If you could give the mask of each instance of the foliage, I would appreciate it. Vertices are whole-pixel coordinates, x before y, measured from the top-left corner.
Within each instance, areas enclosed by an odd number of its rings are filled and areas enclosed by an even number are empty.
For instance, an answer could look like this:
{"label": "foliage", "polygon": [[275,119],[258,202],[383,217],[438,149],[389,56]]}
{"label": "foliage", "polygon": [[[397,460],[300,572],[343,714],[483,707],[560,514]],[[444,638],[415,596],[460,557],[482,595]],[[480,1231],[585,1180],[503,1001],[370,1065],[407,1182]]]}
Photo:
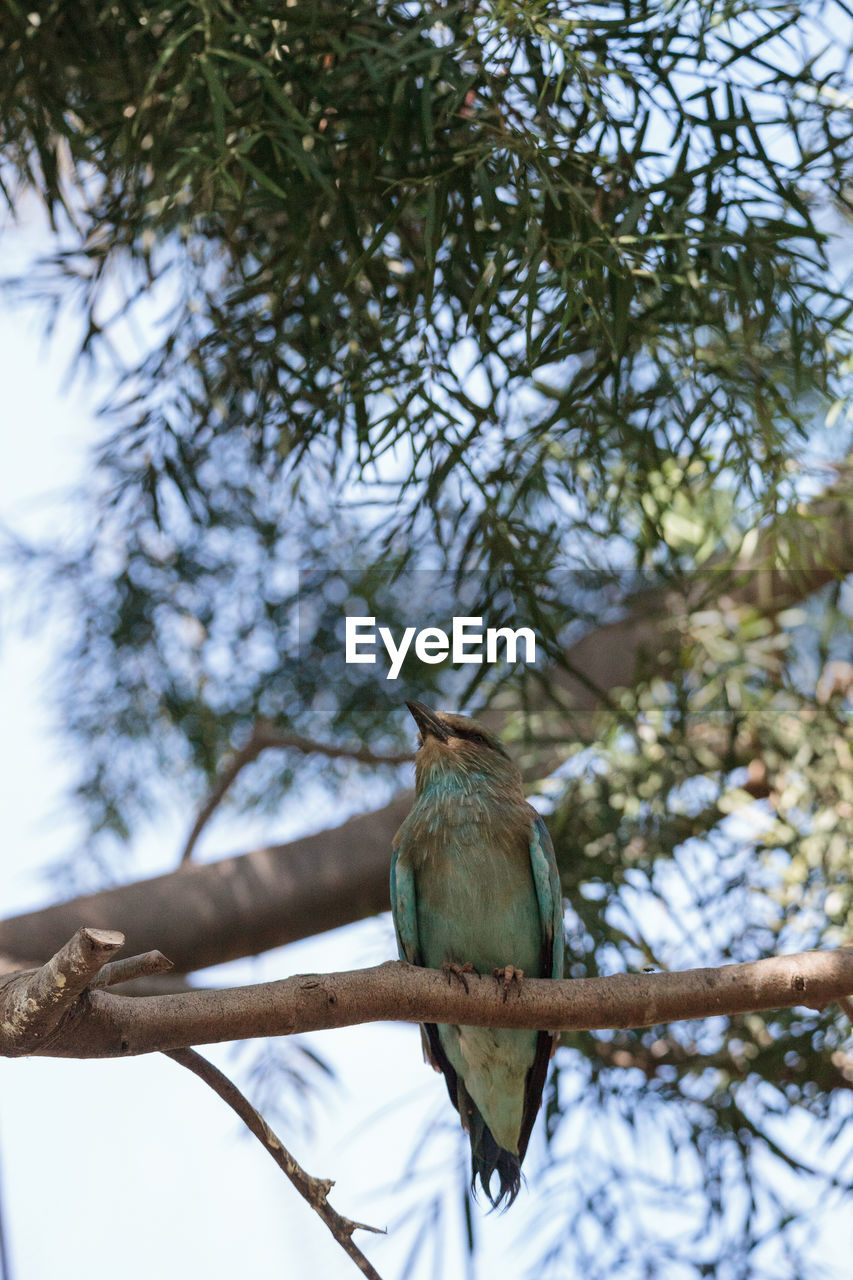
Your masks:
{"label": "foliage", "polygon": [[[534,623],[553,663],[573,638],[624,607],[627,572],[683,588],[699,576],[719,596],[716,568],[756,524],[803,494],[818,454],[839,458],[849,370],[849,296],[839,267],[853,128],[848,53],[851,15],[842,3],[745,4],[732,0],[438,3],[94,2],[31,1],[0,16],[0,172],[11,208],[35,188],[54,227],[56,251],[16,283],[16,292],[84,315],[81,352],[114,381],[74,545],[14,549],[52,618],[63,607],[72,635],[55,687],[67,734],[84,750],[79,792],[93,830],[128,839],[168,775],[199,795],[256,723],[387,751],[407,744],[399,694],[381,670],[343,663],[342,614],[364,612],[391,626],[445,624],[454,612]],[[818,601],[809,632],[719,605],[689,617],[669,667],[612,702],[591,743],[542,783],[570,901],[572,973],[750,958],[773,950],[838,942],[850,930],[850,690],[817,683],[827,659],[843,657],[849,606],[838,594]],[[563,1204],[606,1231],[609,1275],[631,1277],[677,1262],[686,1274],[761,1275],[768,1232],[791,1225],[763,1156],[794,1164],[773,1117],[797,1107],[829,1126],[842,1112],[852,1076],[843,1023],[830,1010],[573,1040],[563,1051],[548,1119],[554,1159],[542,1205]],[[611,1114],[638,1131],[649,1117],[691,1164],[691,1211],[712,1237],[626,1240],[614,1230],[625,1210],[606,1158],[567,1192],[571,1080],[583,1082],[591,1120]],[[472,707],[509,696],[520,753],[551,724],[534,677],[408,666],[402,682]],[[240,779],[239,803],[276,805],[318,766],[290,753]],[[329,788],[373,776],[355,763],[324,761],[321,782]],[[738,1217],[725,1196],[736,1173],[744,1207]],[[817,422],[832,404],[835,427],[821,438]],[[589,1270],[580,1231],[571,1264]]]}
{"label": "foliage", "polygon": [[[65,298],[86,314],[83,353],[120,368],[80,545],[56,560],[44,595],[70,592],[78,628],[61,684],[71,731],[90,747],[91,768],[79,788],[96,826],[125,834],[152,800],[141,780],[178,764],[210,776],[225,751],[245,740],[258,713],[317,735],[343,733],[383,740],[391,727],[386,699],[327,702],[317,691],[347,682],[347,668],[327,669],[340,638],[315,636],[292,683],[294,568],[437,567],[484,574],[470,612],[482,613],[501,582],[554,646],[575,610],[553,575],[580,566],[690,568],[790,494],[815,412],[844,389],[848,300],[825,253],[832,201],[843,201],[851,134],[841,7],[642,2],[615,8],[555,4],[431,5],[105,4],[10,6],[0,26],[0,126],[10,200],[21,181],[39,190],[58,229],[57,252],[18,285],[57,306]],[[113,735],[152,755],[150,770],[121,769]],[[283,789],[267,779],[254,793],[276,802]]]}
{"label": "foliage", "polygon": [[[592,748],[573,757],[550,819],[569,901],[568,972],[576,977],[646,968],[680,969],[842,944],[852,928],[849,850],[853,841],[853,780],[849,598],[834,594],[775,628],[748,608],[695,614],[684,627],[684,664],[669,681],[657,678],[630,691]],[[674,1274],[764,1276],[783,1266],[800,1275],[812,1275],[814,1239],[804,1229],[805,1204],[846,1189],[851,1151],[844,1139],[853,1082],[849,1024],[840,1009],[815,1012],[798,1009],[597,1035],[567,1034],[548,1114],[552,1166],[541,1187],[544,1273],[643,1276],[671,1266]],[[627,1218],[641,1223],[642,1248],[618,1226]],[[817,1126],[823,1147],[814,1163],[804,1153]],[[562,1204],[561,1230],[548,1230],[549,1213]],[[798,1174],[786,1188],[779,1166]],[[582,1224],[591,1213],[598,1227]]]}

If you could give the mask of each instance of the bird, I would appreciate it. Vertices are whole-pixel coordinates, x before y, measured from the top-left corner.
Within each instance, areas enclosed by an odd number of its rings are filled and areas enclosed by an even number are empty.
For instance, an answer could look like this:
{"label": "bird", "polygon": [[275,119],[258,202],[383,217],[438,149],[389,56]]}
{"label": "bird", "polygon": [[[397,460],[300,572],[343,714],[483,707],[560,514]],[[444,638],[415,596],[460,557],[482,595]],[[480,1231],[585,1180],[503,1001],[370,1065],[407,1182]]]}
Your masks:
{"label": "bird", "polygon": [[[419,701],[405,702],[419,729],[415,762],[416,784],[414,805],[394,837],[391,867],[391,903],[399,956],[410,964],[442,970],[467,986],[467,973],[492,974],[503,986],[504,996],[527,975],[562,979],[564,944],[560,883],[553,847],[543,819],[524,798],[520,773],[498,738],[476,721],[460,714],[434,711]],[[471,1144],[471,1191],[479,1185],[493,1208],[511,1206],[521,1187],[521,1169],[559,1032],[427,1023],[421,1026],[424,1057],[441,1074]],[[499,1187],[490,1188],[496,1173]]]}

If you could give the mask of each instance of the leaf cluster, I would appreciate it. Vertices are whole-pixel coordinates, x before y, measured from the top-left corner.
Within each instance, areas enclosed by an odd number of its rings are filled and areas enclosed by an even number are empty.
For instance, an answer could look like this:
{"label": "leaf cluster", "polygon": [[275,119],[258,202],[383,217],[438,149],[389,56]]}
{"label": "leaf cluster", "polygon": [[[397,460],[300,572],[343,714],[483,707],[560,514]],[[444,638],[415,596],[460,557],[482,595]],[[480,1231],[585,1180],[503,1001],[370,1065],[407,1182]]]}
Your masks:
{"label": "leaf cluster", "polygon": [[[821,5],[763,6],[648,0],[616,7],[499,3],[244,6],[212,1],[201,4],[86,4],[72,18],[59,2],[7,10],[2,26],[0,127],[10,180],[16,174],[41,192],[67,243],[31,287],[52,294],[69,287],[88,313],[86,348],[103,351],[120,311],[154,305],[161,322],[146,354],[125,371],[118,423],[99,460],[111,488],[129,492],[146,520],[160,527],[174,493],[197,521],[214,518],[223,501],[257,521],[249,472],[292,482],[296,495],[314,466],[323,477],[375,482],[374,501],[392,512],[390,532],[434,541],[453,560],[497,570],[507,563],[552,562],[562,548],[567,507],[612,533],[620,522],[606,482],[615,460],[644,477],[671,458],[714,457],[716,469],[766,500],[817,395],[833,386],[848,301],[826,267],[823,207],[843,193],[852,127],[842,101],[847,57],[835,34],[844,10]],[[120,308],[110,283],[118,270],[128,289]]]}

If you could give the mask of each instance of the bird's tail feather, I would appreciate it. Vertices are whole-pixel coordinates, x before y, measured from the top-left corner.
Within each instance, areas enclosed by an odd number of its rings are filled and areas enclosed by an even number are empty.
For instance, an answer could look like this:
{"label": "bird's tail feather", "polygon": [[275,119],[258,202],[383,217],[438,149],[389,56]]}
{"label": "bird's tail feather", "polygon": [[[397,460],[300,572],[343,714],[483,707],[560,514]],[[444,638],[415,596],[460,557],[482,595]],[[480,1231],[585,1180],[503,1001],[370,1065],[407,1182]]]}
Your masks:
{"label": "bird's tail feather", "polygon": [[[472,1158],[472,1170],[471,1189],[476,1192],[476,1183],[478,1178],[485,1195],[494,1208],[511,1206],[519,1192],[521,1184],[521,1162],[518,1155],[508,1151],[499,1145],[472,1099],[466,1090],[464,1100],[460,1096],[460,1111],[469,1133]],[[491,1183],[494,1173],[498,1175],[499,1187],[496,1193],[492,1194]],[[464,1088],[459,1081],[461,1094]]]}

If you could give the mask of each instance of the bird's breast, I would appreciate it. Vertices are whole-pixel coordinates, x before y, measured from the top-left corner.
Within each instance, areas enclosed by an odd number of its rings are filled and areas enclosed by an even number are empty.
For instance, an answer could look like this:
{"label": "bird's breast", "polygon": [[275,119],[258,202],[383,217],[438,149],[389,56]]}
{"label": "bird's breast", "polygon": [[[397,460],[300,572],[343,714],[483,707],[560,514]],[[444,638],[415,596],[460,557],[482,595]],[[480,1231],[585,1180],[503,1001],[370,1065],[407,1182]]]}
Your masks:
{"label": "bird's breast", "polygon": [[541,942],[541,926],[530,862],[530,811],[526,804],[501,807],[468,795],[447,803],[417,804],[404,825],[406,850],[415,874],[419,940],[425,965],[438,968],[447,961],[472,962],[481,973],[509,963],[534,975],[538,970]]}

